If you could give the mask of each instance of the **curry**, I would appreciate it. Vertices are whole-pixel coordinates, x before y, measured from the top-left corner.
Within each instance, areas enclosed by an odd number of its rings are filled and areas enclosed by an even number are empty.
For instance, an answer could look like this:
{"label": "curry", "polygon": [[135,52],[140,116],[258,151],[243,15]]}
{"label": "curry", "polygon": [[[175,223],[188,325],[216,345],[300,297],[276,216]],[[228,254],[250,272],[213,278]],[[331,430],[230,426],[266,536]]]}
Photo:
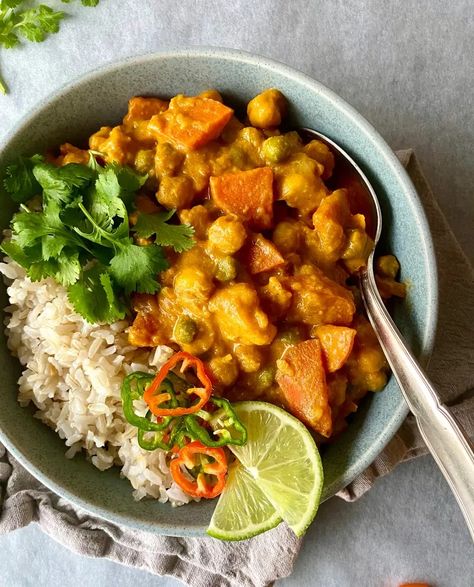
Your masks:
{"label": "curry", "polygon": [[[326,184],[334,169],[334,157],[326,145],[314,139],[305,144],[297,133],[280,130],[287,106],[285,97],[277,89],[269,89],[250,100],[246,120],[241,122],[215,89],[193,97],[179,95],[168,101],[155,98],[133,97],[121,126],[102,128],[90,137],[89,147],[109,163],[116,162],[148,175],[147,183],[137,198],[135,220],[141,212],[176,209],[180,221],[194,227],[195,247],[182,253],[169,252],[170,268],[161,275],[161,289],[157,295],[135,294],[132,302],[136,316],[128,333],[131,345],[147,347],[169,345],[198,357],[206,363],[216,393],[232,400],[260,399],[281,405],[301,419],[324,440],[345,428],[347,415],[355,411],[363,395],[383,389],[387,380],[388,366],[373,330],[362,312],[355,276],[374,246],[366,231],[366,217],[355,209],[348,189],[329,190]],[[395,281],[400,267],[395,257],[389,254],[377,260],[378,283],[383,297],[405,296],[405,286]],[[56,163],[86,163],[90,153],[65,143]],[[137,244],[148,246],[147,239],[137,238]]]}

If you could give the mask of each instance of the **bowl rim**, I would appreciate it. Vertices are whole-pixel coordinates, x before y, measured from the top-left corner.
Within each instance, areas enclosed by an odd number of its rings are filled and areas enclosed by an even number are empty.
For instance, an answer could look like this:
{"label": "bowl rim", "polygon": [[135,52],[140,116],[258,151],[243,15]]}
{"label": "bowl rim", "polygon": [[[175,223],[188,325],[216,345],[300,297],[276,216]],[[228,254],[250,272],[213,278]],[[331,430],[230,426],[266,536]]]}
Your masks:
{"label": "bowl rim", "polygon": [[[434,246],[426,215],[413,183],[393,151],[374,127],[353,107],[327,86],[297,69],[274,59],[236,49],[208,46],[198,46],[190,48],[172,48],[140,54],[115,61],[95,68],[61,85],[55,92],[41,99],[3,136],[0,158],[17,134],[23,131],[39,113],[49,108],[59,99],[84,83],[99,81],[101,77],[131,65],[139,66],[154,61],[180,58],[185,59],[209,59],[244,63],[272,71],[294,80],[314,92],[325,95],[339,112],[351,120],[365,135],[369,135],[392,172],[403,187],[404,192],[416,214],[416,219],[424,236],[420,243],[423,257],[435,261],[427,265],[427,298],[432,302],[428,305],[426,325],[420,336],[419,360],[426,367],[433,350],[437,326],[439,298],[438,293],[438,276]],[[39,481],[63,498],[98,517],[117,524],[144,530],[143,522],[134,523],[133,518],[126,514],[104,511],[101,507],[84,500],[72,491],[63,488],[24,456],[16,447],[14,442],[0,428],[0,440],[16,460]],[[409,412],[408,406],[403,399],[392,414],[383,431],[362,457],[345,471],[342,477],[326,488],[324,499],[328,499],[343,488],[365,470],[376,458],[395,434]],[[161,521],[159,525],[152,525],[145,529],[160,534],[198,536],[205,535],[205,526],[180,527]]]}

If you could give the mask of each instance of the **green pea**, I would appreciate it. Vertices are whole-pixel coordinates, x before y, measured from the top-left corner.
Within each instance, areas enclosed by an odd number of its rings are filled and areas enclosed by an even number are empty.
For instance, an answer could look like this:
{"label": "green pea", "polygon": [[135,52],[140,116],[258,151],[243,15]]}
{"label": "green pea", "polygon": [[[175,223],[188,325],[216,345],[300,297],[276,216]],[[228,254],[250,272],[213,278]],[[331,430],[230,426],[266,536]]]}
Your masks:
{"label": "green pea", "polygon": [[260,370],[257,374],[257,378],[256,385],[258,390],[261,391],[265,390],[273,384],[276,372],[276,369],[274,365],[268,365]]}
{"label": "green pea", "polygon": [[226,256],[221,258],[216,261],[216,267],[215,276],[218,281],[225,282],[230,281],[236,278],[238,270],[238,263],[236,259],[231,256]]}
{"label": "green pea", "polygon": [[136,155],[135,160],[135,166],[138,172],[143,173],[147,173],[154,168],[154,150],[139,150]]}
{"label": "green pea", "polygon": [[300,331],[298,327],[293,327],[285,329],[278,334],[278,338],[284,345],[291,346],[295,345],[301,341],[301,335]]}
{"label": "green pea", "polygon": [[229,150],[229,155],[231,160],[233,164],[240,169],[244,169],[247,162],[247,158],[246,154],[243,149],[235,145],[232,145]]}
{"label": "green pea", "polygon": [[175,324],[174,329],[173,335],[175,340],[180,344],[189,344],[193,341],[196,336],[198,329],[196,322],[188,316],[182,314],[177,320]]}
{"label": "green pea", "polygon": [[293,145],[286,135],[279,135],[277,136],[270,137],[263,142],[262,149],[262,154],[266,161],[266,162],[275,164],[280,162],[287,158],[291,153]]}

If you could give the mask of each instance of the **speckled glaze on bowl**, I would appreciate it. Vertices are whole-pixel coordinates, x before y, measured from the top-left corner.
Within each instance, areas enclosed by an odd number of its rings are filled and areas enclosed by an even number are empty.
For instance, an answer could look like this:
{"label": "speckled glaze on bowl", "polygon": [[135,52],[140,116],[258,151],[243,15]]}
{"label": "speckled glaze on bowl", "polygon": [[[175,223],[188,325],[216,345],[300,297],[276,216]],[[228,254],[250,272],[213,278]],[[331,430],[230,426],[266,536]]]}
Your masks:
{"label": "speckled glaze on bowl", "polygon": [[[105,67],[75,81],[44,101],[11,132],[0,151],[0,168],[19,154],[31,154],[62,142],[81,142],[100,126],[117,123],[125,113],[130,96],[152,94],[169,97],[177,93],[194,94],[211,87],[219,89],[229,103],[238,108],[266,87],[278,87],[289,99],[291,124],[319,129],[346,149],[362,167],[375,187],[382,205],[384,217],[384,236],[380,246],[394,252],[401,261],[403,279],[410,283],[409,302],[396,307],[395,320],[423,363],[428,359],[433,345],[437,314],[437,276],[432,242],[425,216],[412,183],[388,146],[372,127],[351,107],[327,88],[310,78],[275,61],[241,52],[214,48],[173,51],[138,57]],[[3,333],[0,337],[0,368],[2,376],[0,419],[0,439],[14,456],[35,476],[54,491],[83,509],[106,520],[144,530],[171,535],[196,536],[203,535],[215,504],[206,500],[176,509],[152,500],[136,502],[132,499],[130,482],[120,478],[118,469],[101,472],[80,455],[71,460],[64,458],[65,446],[56,434],[31,416],[33,412],[20,407],[17,402],[17,381],[20,371],[19,363],[10,356]],[[324,500],[335,494],[367,467],[395,433],[408,411],[393,377],[384,391],[367,399],[344,434],[323,453],[325,475]],[[1,227],[6,228],[14,208],[3,193],[0,214]],[[2,285],[1,294],[2,308],[7,304],[6,292]]]}

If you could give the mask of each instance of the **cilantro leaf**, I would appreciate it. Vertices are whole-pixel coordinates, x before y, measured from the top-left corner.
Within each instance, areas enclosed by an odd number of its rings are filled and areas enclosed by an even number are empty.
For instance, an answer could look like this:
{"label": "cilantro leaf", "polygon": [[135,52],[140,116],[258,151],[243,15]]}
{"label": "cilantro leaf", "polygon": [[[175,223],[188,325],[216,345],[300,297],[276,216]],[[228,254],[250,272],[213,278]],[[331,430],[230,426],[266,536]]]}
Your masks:
{"label": "cilantro leaf", "polygon": [[24,203],[33,197],[41,191],[40,186],[34,176],[33,171],[34,166],[43,160],[42,156],[36,155],[30,158],[20,157],[17,162],[6,167],[5,172],[5,176],[3,181],[4,187],[14,201],[20,203]]}
{"label": "cilantro leaf", "polygon": [[57,282],[65,286],[75,283],[79,278],[81,271],[81,267],[78,252],[71,249],[63,249],[57,258],[51,258],[47,260],[43,259],[34,263],[27,268],[27,273],[32,281],[39,281],[45,278],[50,277],[54,278]]}
{"label": "cilantro leaf", "polygon": [[95,189],[90,192],[88,209],[95,222],[102,228],[106,230],[111,230],[114,225],[114,220],[117,218],[124,220],[127,216],[127,212],[123,201],[120,196],[122,191],[117,175],[112,168],[107,168],[100,173],[95,183]]}
{"label": "cilantro leaf", "polygon": [[148,238],[154,235],[156,244],[173,247],[174,250],[179,253],[188,250],[194,246],[195,242],[193,238],[194,230],[192,226],[187,224],[173,225],[165,223],[173,216],[175,211],[163,212],[149,214],[140,214],[134,228],[139,237]]}
{"label": "cilantro leaf", "polygon": [[[94,7],[98,5],[99,4],[99,0],[81,0],[81,4],[84,6],[90,7]],[[70,4],[71,0],[60,0],[64,3]]]}
{"label": "cilantro leaf", "polygon": [[62,167],[57,167],[49,163],[40,163],[34,166],[33,172],[36,179],[44,191],[44,196],[47,201],[51,200],[60,203],[71,204],[76,196],[76,188],[84,188],[94,179],[96,174],[93,170],[86,166],[74,163],[68,164]]}
{"label": "cilantro leaf", "polygon": [[112,280],[105,267],[98,264],[84,271],[80,279],[68,288],[68,297],[75,310],[90,323],[112,323],[125,317],[125,307],[116,293]]}
{"label": "cilantro leaf", "polygon": [[9,257],[23,268],[28,270],[31,265],[41,260],[42,258],[42,254],[41,247],[33,247],[23,248],[20,246],[13,240],[4,240],[0,246],[0,249]]}
{"label": "cilantro leaf", "polygon": [[127,294],[132,292],[147,293],[154,293],[159,290],[160,286],[156,278],[159,273],[168,267],[168,263],[161,248],[153,245],[147,246],[138,246],[130,243],[128,246],[122,246],[110,263],[110,272],[116,283],[122,287]]}
{"label": "cilantro leaf", "polygon": [[15,25],[15,29],[28,40],[34,42],[40,42],[44,41],[47,35],[56,33],[59,29],[59,24],[66,14],[61,11],[57,11],[46,5],[42,4],[38,6],[24,11],[19,14]]}
{"label": "cilantro leaf", "polygon": [[127,297],[132,292],[153,293],[159,290],[158,274],[168,267],[161,242],[179,251],[189,249],[193,244],[191,227],[166,224],[174,212],[151,215],[149,221],[140,229],[155,235],[155,242],[147,246],[135,245],[131,237],[126,201],[130,201],[146,179],[130,169],[116,165],[107,166],[70,164],[62,167],[56,167],[35,156],[10,168],[6,181],[13,199],[22,199],[31,193],[42,192],[42,209],[33,211],[22,203],[11,221],[12,237],[1,245],[2,250],[15,261],[25,268],[30,279],[36,281],[49,277],[68,288],[68,294],[77,311],[87,320],[95,322],[112,322],[125,316]]}

